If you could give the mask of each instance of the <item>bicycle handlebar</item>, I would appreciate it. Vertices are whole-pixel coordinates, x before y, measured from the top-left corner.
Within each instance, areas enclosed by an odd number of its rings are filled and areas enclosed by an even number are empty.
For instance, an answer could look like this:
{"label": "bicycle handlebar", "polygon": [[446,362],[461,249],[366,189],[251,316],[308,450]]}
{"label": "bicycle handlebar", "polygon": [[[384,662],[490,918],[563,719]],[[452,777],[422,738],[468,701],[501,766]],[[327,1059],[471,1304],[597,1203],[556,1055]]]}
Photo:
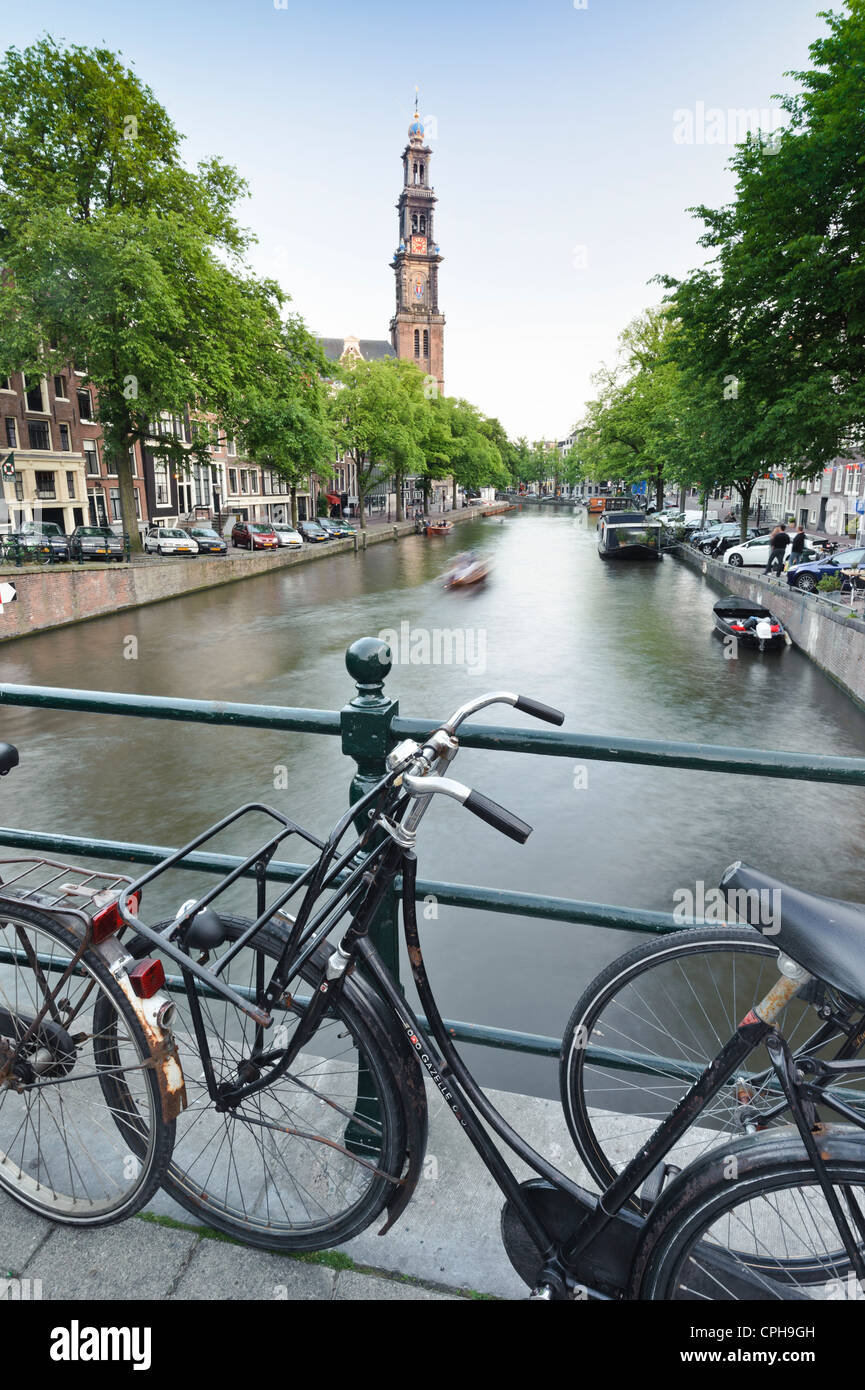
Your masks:
{"label": "bicycle handlebar", "polygon": [[411,796],[425,798],[435,794],[442,794],[458,801],[468,810],[499,831],[520,843],[525,843],[532,831],[532,827],[505,808],[482,794],[453,779],[440,776],[420,776],[404,773],[402,783]]}
{"label": "bicycle handlebar", "polygon": [[563,713],[529,697],[522,696],[509,692],[493,692],[479,697],[459,707],[450,718],[441,727],[448,733],[453,734],[463,721],[481,709],[493,704],[500,703],[508,704],[517,709],[534,717],[556,725],[562,725],[565,717]]}

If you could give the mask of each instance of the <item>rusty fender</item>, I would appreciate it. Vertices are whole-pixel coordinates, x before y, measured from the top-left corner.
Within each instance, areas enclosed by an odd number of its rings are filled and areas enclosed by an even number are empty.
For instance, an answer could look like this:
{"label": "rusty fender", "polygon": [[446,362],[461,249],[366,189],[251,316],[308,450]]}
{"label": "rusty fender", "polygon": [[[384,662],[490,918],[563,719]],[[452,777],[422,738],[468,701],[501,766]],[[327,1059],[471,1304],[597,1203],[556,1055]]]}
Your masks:
{"label": "rusty fender", "polygon": [[169,1122],[174,1121],[187,1104],[185,1083],[173,1035],[170,1029],[159,1024],[156,1017],[163,1006],[172,1002],[161,990],[148,999],[139,998],[133,991],[126,968],[132,959],[125,948],[113,936],[93,948],[102,959],[133,1009],[149,1046],[152,1066],[155,1072],[161,1099],[163,1120]]}
{"label": "rusty fender", "polygon": [[385,1235],[402,1214],[412,1197],[422,1172],[428,1137],[428,1109],[423,1071],[415,1049],[409,1044],[406,1034],[388,1006],[358,971],[354,971],[346,981],[346,989],[354,994],[358,1007],[365,1007],[376,1038],[392,1067],[402,1105],[407,1163],[400,1185],[392,1188],[392,1194],[386,1204],[387,1220],[377,1234]]}

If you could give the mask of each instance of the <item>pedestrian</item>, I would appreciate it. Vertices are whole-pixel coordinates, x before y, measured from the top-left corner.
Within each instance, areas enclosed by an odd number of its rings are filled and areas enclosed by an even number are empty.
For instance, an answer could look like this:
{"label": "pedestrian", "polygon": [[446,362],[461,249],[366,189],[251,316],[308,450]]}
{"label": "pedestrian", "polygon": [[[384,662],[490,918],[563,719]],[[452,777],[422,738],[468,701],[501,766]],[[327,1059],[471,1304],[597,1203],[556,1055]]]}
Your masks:
{"label": "pedestrian", "polygon": [[780,576],[783,569],[784,558],[787,546],[790,542],[790,538],[783,526],[776,526],[772,532],[770,540],[770,556],[763,573],[768,575],[774,572]]}
{"label": "pedestrian", "polygon": [[804,526],[799,525],[792,539],[788,565],[788,570],[799,564],[802,563],[805,544],[805,535]]}

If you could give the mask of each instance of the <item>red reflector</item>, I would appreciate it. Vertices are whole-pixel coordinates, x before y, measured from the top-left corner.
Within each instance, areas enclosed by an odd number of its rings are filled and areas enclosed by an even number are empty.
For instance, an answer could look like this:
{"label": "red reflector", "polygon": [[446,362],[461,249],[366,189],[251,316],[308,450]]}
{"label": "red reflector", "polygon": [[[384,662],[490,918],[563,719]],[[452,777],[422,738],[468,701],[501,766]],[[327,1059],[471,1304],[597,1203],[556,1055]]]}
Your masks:
{"label": "red reflector", "polygon": [[[98,944],[119,930],[125,925],[118,908],[117,901],[113,901],[94,915],[91,919],[92,923],[93,941]],[[127,911],[134,915],[137,913],[140,902],[140,893],[135,893],[125,900]]]}
{"label": "red reflector", "polygon": [[732,623],[731,626],[732,630],[739,631],[745,631],[745,625],[740,623]]}
{"label": "red reflector", "polygon": [[134,993],[140,998],[151,998],[165,983],[165,974],[163,965],[161,961],[148,958],[137,963],[129,973],[129,977]]}
{"label": "red reflector", "polygon": [[780,631],[780,625],[776,624],[771,624],[771,632],[776,633]]}

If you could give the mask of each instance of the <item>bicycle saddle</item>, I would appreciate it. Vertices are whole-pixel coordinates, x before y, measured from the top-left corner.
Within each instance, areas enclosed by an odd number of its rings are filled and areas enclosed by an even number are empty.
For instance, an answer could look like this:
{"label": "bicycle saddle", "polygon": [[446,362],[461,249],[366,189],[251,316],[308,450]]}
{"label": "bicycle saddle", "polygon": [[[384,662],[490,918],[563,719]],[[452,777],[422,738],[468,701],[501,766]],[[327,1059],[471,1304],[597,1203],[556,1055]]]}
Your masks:
{"label": "bicycle saddle", "polygon": [[812,974],[860,1002],[865,1002],[865,906],[805,892],[738,861],[725,870],[720,886],[729,908],[763,933],[769,941]]}
{"label": "bicycle saddle", "polygon": [[19,763],[19,754],[17,749],[12,745],[4,742],[0,742],[0,776],[4,776]]}

